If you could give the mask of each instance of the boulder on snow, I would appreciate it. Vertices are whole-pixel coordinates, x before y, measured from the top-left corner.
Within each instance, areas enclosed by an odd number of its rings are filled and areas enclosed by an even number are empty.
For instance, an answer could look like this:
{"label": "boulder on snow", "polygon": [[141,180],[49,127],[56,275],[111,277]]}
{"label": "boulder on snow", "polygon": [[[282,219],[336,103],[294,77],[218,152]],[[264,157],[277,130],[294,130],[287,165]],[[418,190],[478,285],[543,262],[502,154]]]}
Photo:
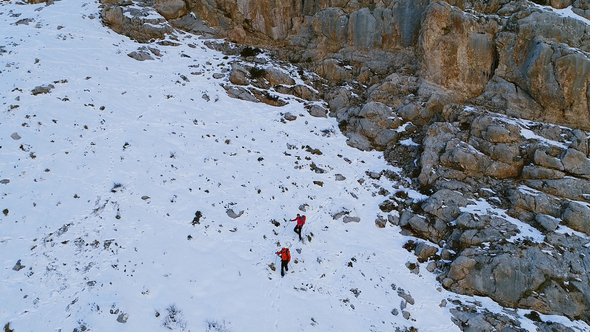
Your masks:
{"label": "boulder on snow", "polygon": [[35,87],[31,92],[33,95],[44,94],[50,93],[54,86],[53,84],[47,84],[49,85],[39,86]]}
{"label": "boulder on snow", "polygon": [[361,221],[360,217],[353,217],[346,215],[345,217],[344,215],[343,222],[346,223],[355,222],[357,223]]}
{"label": "boulder on snow", "polygon": [[129,315],[127,313],[123,313],[123,312],[119,314],[117,318],[117,322],[122,323],[123,323],[123,324],[127,322]]}
{"label": "boulder on snow", "polygon": [[19,271],[24,268],[25,268],[25,266],[21,264],[21,260],[19,259],[13,268],[14,271]]}
{"label": "boulder on snow", "polygon": [[128,56],[134,59],[139,61],[154,60],[150,53],[144,50],[138,50],[129,53]]}
{"label": "boulder on snow", "polygon": [[243,210],[237,213],[235,213],[233,209],[228,209],[227,208],[226,213],[230,218],[235,219],[240,217],[244,212]]}

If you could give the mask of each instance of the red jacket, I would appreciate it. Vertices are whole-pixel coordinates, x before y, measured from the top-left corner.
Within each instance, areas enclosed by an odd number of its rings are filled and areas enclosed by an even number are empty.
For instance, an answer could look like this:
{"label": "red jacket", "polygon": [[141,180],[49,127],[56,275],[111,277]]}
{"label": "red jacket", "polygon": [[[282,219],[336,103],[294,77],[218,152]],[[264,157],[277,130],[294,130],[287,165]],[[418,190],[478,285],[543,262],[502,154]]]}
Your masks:
{"label": "red jacket", "polygon": [[281,256],[281,260],[289,262],[291,257],[290,253],[288,248],[282,248],[281,251],[276,252],[277,255]]}
{"label": "red jacket", "polygon": [[300,217],[296,217],[295,219],[289,221],[297,221],[297,226],[298,226],[302,227],[305,223],[306,219],[306,216],[298,216]]}

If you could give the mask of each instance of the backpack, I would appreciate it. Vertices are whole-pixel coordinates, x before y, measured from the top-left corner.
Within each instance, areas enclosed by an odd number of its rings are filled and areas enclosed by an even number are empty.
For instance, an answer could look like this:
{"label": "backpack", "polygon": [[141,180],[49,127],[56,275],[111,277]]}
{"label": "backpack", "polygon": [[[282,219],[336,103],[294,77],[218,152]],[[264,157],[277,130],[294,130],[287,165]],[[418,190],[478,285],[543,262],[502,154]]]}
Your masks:
{"label": "backpack", "polygon": [[282,260],[285,260],[289,262],[291,258],[290,252],[288,248],[283,248],[282,257],[281,255]]}
{"label": "backpack", "polygon": [[306,216],[304,215],[305,216],[301,216],[297,218],[297,226],[302,226],[304,225],[306,220]]}

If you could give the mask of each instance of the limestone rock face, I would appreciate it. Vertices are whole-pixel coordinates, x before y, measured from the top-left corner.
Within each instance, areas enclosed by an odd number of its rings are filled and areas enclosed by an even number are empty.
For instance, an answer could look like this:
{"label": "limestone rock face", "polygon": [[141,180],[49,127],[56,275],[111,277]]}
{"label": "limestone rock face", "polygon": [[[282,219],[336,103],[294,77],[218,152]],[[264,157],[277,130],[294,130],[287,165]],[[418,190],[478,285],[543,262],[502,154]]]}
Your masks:
{"label": "limestone rock face", "polygon": [[[407,100],[401,111],[410,122],[426,123],[438,113],[446,103],[473,100],[478,104],[506,114],[584,129],[590,129],[590,89],[590,59],[585,52],[590,51],[590,27],[582,21],[563,17],[525,2],[503,0],[483,1],[475,0],[419,1],[409,0],[387,1],[366,0],[350,2],[346,1],[311,0],[297,2],[282,0],[273,1],[253,0],[177,0],[137,1],[138,6],[126,6],[110,0],[103,0],[102,20],[114,30],[142,42],[162,38],[173,31],[169,25],[201,33],[213,33],[239,43],[274,48],[282,59],[297,62],[332,82],[356,80],[369,86],[381,85],[380,92],[390,92],[386,104],[393,108],[401,107],[405,89],[385,84],[384,78],[394,73],[419,77],[421,86],[436,86],[441,90],[433,94],[430,88],[411,87],[416,100]],[[537,0],[538,4],[560,8],[571,6],[575,14],[586,15],[590,10],[588,0]],[[162,20],[144,18],[151,5],[162,16]],[[189,11],[215,29],[207,28],[196,19],[187,20]],[[385,102],[382,98],[369,101]]]}
{"label": "limestone rock face", "polygon": [[186,4],[184,0],[155,0],[154,7],[162,16],[168,20],[180,18],[188,13],[188,9]]}
{"label": "limestone rock face", "polygon": [[496,74],[506,80],[513,82],[525,91],[542,107],[543,111],[539,114],[522,115],[528,118],[539,115],[536,119],[562,124],[578,128],[590,128],[590,124],[588,96],[588,84],[590,80],[590,58],[583,53],[572,50],[572,46],[586,52],[590,47],[590,40],[586,37],[590,31],[590,27],[579,20],[564,18],[548,13],[536,11],[531,9],[511,18],[509,23],[519,27],[515,32],[509,31],[498,33],[497,40],[499,62]]}
{"label": "limestone rock face", "polygon": [[[347,133],[350,135],[356,134],[366,138],[371,147],[382,151],[391,141],[396,139],[398,135],[396,129],[401,125],[401,119],[396,116],[391,108],[384,104],[377,102],[369,102],[361,108],[355,107],[349,108],[344,115],[343,113],[340,117],[345,124]],[[349,139],[349,145],[355,146],[364,150],[369,148],[359,144],[353,139]]]}
{"label": "limestone rock face", "polygon": [[[557,259],[546,250],[542,252],[541,248],[508,244],[496,249],[492,254],[484,253],[477,249],[467,249],[452,263],[446,277],[445,282],[448,288],[465,294],[476,295],[488,295],[503,305],[527,307],[542,312],[562,314],[573,319],[579,319],[588,320],[588,313],[585,309],[589,304],[586,295],[589,288],[586,282],[588,275],[581,275],[580,264],[585,264],[588,259],[586,249],[582,249],[584,257],[571,270],[566,262]],[[555,245],[575,246],[568,238],[562,235],[555,235],[548,238],[548,244]],[[579,252],[565,254],[570,259],[580,256]]]}
{"label": "limestone rock face", "polygon": [[564,223],[573,229],[590,235],[590,206],[579,202],[571,201],[567,203],[567,204],[562,216]]}
{"label": "limestone rock face", "polygon": [[[590,304],[586,298],[588,271],[583,266],[588,248],[579,246],[588,242],[582,237],[553,233],[558,228],[568,227],[572,230],[587,234],[590,230],[589,182],[586,176],[588,134],[558,126],[543,125],[524,127],[516,121],[469,107],[462,108],[446,107],[440,122],[430,125],[425,132],[419,180],[423,187],[434,193],[421,205],[424,215],[403,213],[399,224],[416,236],[438,243],[447,243],[448,248],[459,253],[439,277],[445,288],[462,294],[488,296],[505,306],[527,308],[548,314],[552,313],[588,321],[587,309]],[[509,215],[471,213],[469,206],[486,198],[493,203],[487,190],[473,190],[477,187],[495,188],[494,194],[502,192],[504,201],[496,200],[496,205],[507,209]],[[537,243],[526,239],[512,240],[521,237],[522,231],[512,218],[516,218],[530,228],[545,234],[545,243]],[[482,161],[501,163],[515,172],[499,173],[493,163],[489,163],[479,166]],[[569,253],[563,256],[550,254],[545,247],[555,248],[556,244]],[[448,226],[437,233],[433,232],[437,223],[443,222]],[[482,250],[483,244],[492,245]]]}
{"label": "limestone rock face", "polygon": [[579,15],[585,18],[590,19],[590,1],[586,0],[576,0],[575,2],[574,0],[572,11],[578,15]]}
{"label": "limestone rock face", "polygon": [[464,14],[460,9],[451,6],[444,2],[433,2],[428,8],[424,15],[419,44],[419,50],[422,57],[422,78],[448,89],[461,92],[467,98],[475,97],[483,91],[488,81],[494,74],[497,59],[494,42],[494,36],[499,28],[495,20],[487,18],[475,18]]}

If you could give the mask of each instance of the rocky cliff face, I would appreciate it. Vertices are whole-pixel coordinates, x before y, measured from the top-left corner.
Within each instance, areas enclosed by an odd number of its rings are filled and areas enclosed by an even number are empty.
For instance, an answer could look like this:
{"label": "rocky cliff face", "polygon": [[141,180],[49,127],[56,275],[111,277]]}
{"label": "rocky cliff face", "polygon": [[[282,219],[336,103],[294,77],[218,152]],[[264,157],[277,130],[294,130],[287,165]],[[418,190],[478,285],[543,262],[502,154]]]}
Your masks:
{"label": "rocky cliff face", "polygon": [[[220,1],[173,0],[137,1],[138,7],[154,7],[162,18],[149,18],[138,9],[125,3],[105,0],[104,22],[116,31],[141,41],[163,37],[169,30],[170,25],[196,31],[209,30],[198,26],[190,12],[205,20],[212,28],[210,32],[241,44],[261,46],[276,49],[281,58],[300,65],[331,81],[342,82],[353,80],[371,86],[381,83],[390,74],[395,73],[419,77],[421,86],[429,85],[443,91],[435,97],[461,103],[469,101],[495,111],[523,118],[565,125],[586,130],[590,129],[590,115],[589,102],[590,60],[586,52],[590,50],[590,28],[586,22],[554,13],[524,1],[460,1],[438,2],[403,0],[391,1]],[[589,1],[577,0],[572,7],[577,13],[586,14]],[[561,8],[572,5],[571,1],[559,1],[550,5]],[[425,86],[427,95],[433,89]],[[124,17],[123,11],[131,13]]]}
{"label": "rocky cliff face", "polygon": [[[422,202],[408,200],[402,190],[387,194],[376,222],[381,227],[388,223],[400,225],[405,233],[425,240],[407,246],[438,275],[443,286],[457,293],[487,296],[509,308],[528,308],[540,313],[561,315],[590,323],[590,245],[590,155],[588,131],[590,127],[590,0],[487,1],[471,0],[428,1],[402,0],[170,0],[118,1],[103,0],[102,21],[116,31],[141,41],[175,42],[173,36],[164,40],[175,28],[228,39],[239,44],[269,49],[280,59],[299,66],[299,78],[308,84],[296,84],[286,70],[272,67],[256,57],[257,48],[227,47],[226,52],[241,53],[248,63],[234,63],[226,90],[233,97],[280,106],[284,101],[269,93],[269,89],[305,100],[312,116],[334,116],[354,148],[382,150],[389,163],[403,168],[414,187],[429,197]],[[512,323],[491,313],[477,314],[469,309],[455,311],[457,323],[467,331],[477,323],[477,331],[501,330]],[[146,49],[140,59],[157,54],[156,50]],[[539,330],[552,329],[539,321]]]}
{"label": "rocky cliff face", "polygon": [[[433,85],[444,90],[455,102],[463,102],[473,99],[491,109],[524,118],[544,121],[590,130],[590,115],[588,101],[588,89],[590,61],[587,54],[590,44],[588,24],[579,20],[558,15],[524,1],[459,1],[439,2],[403,0],[391,1],[194,1],[186,1],[186,6],[217,29],[218,34],[241,44],[253,44],[277,49],[283,59],[293,62],[303,62],[305,67],[318,73],[326,79],[339,81],[356,80],[364,84],[373,85],[392,73],[402,73],[420,77],[423,84]],[[589,2],[578,0],[573,4],[575,12],[586,13]],[[572,5],[572,1],[554,1],[540,4],[564,8]],[[342,64],[351,64],[353,69],[342,69]],[[182,0],[168,2],[184,4]]]}

